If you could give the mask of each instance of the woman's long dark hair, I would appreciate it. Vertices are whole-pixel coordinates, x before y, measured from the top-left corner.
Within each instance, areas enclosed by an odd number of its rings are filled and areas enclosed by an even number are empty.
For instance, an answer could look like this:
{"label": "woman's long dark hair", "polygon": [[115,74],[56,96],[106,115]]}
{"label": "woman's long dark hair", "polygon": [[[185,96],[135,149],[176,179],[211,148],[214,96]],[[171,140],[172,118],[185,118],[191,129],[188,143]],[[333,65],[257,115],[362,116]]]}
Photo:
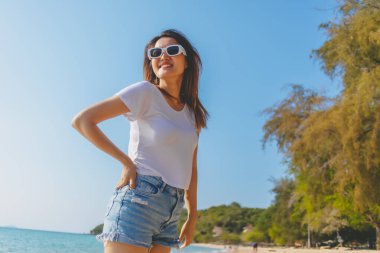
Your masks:
{"label": "woman's long dark hair", "polygon": [[207,111],[203,106],[198,97],[198,87],[200,72],[202,67],[202,63],[199,55],[196,49],[191,44],[187,38],[180,32],[173,29],[163,31],[160,35],[153,38],[146,46],[144,52],[144,58],[143,71],[144,79],[158,86],[158,79],[155,74],[152,67],[151,62],[147,55],[147,49],[154,47],[155,43],[161,38],[168,37],[175,39],[177,43],[183,46],[187,54],[186,58],[187,64],[187,68],[184,70],[180,93],[180,102],[187,104],[188,108],[193,112],[195,116],[196,126],[198,129],[202,128],[206,128],[206,122],[209,115]]}

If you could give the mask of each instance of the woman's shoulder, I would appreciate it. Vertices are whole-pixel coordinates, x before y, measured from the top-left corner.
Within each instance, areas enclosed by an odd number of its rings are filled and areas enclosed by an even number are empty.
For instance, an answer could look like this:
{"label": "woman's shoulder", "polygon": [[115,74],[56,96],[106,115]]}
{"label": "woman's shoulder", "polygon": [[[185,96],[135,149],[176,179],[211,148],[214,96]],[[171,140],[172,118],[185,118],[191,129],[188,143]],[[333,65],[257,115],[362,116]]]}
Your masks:
{"label": "woman's shoulder", "polygon": [[128,96],[153,96],[155,87],[154,88],[154,84],[153,84],[148,81],[140,81],[138,82],[137,82],[130,84],[127,85],[116,93],[117,95]]}
{"label": "woman's shoulder", "polygon": [[155,85],[150,82],[145,80],[137,82],[131,84],[126,87],[129,87],[138,89],[147,90],[152,90],[156,87],[153,86]]}

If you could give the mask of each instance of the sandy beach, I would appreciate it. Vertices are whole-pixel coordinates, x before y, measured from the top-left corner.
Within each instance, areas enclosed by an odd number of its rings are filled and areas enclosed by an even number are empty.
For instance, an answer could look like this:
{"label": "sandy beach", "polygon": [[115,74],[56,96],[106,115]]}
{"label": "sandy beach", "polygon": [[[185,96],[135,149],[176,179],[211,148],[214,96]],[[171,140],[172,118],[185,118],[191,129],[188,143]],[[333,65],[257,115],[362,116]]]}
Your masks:
{"label": "sandy beach", "polygon": [[[380,253],[380,251],[376,250],[368,250],[354,249],[352,250],[348,248],[330,249],[318,249],[314,248],[310,249],[304,248],[280,247],[275,247],[271,248],[267,247],[259,247],[257,253],[334,253],[347,252],[358,253],[356,252],[365,253]],[[223,252],[232,253],[252,253],[254,252],[252,248],[247,246],[224,245],[196,243],[192,245],[196,245],[216,248],[220,249],[224,249]]]}

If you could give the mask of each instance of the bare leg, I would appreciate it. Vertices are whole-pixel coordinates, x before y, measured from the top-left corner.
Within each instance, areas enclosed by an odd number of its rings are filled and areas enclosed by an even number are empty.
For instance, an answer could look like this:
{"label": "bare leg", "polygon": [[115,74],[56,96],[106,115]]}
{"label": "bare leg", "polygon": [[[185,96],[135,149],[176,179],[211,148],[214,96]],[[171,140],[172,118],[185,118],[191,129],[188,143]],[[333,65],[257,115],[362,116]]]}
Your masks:
{"label": "bare leg", "polygon": [[105,241],[104,244],[104,253],[148,253],[148,248],[141,247],[137,246],[129,245],[131,244],[117,242]]}
{"label": "bare leg", "polygon": [[150,248],[149,253],[170,253],[171,249],[170,247],[166,247],[161,245],[154,245]]}

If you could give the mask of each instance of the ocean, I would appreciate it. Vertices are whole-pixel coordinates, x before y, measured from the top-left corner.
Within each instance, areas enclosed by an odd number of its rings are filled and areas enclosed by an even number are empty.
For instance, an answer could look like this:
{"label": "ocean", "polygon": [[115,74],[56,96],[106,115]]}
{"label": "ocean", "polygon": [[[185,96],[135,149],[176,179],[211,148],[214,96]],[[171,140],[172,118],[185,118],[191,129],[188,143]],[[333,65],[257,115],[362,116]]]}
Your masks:
{"label": "ocean", "polygon": [[[103,247],[102,243],[96,240],[95,236],[87,234],[68,233],[62,232],[55,232],[38,230],[0,227],[0,253],[80,253],[103,253]],[[199,253],[222,252],[215,249],[191,245],[183,250],[172,249],[171,253]]]}

